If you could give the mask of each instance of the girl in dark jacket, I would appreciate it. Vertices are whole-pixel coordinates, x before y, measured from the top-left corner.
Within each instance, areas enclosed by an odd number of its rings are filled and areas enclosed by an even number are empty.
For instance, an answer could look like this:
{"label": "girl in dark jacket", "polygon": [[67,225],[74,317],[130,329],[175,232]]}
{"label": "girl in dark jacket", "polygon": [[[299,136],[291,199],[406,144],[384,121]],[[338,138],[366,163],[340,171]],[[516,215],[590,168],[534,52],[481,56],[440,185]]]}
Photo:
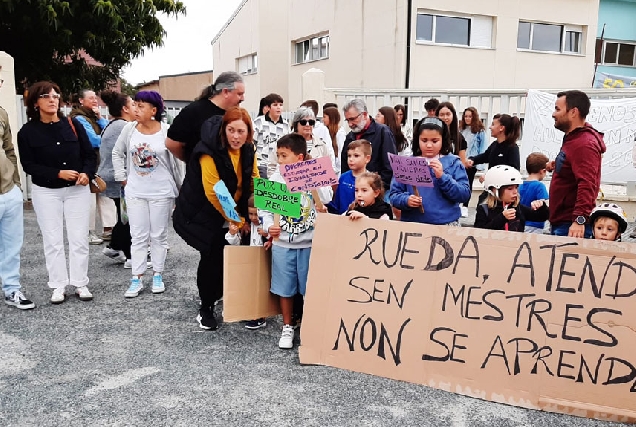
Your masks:
{"label": "girl in dark jacket", "polygon": [[544,200],[533,201],[530,207],[519,204],[518,187],[522,180],[519,171],[509,166],[499,165],[488,170],[485,176],[484,185],[488,192],[488,197],[486,203],[478,205],[474,227],[479,228],[524,232],[526,220],[539,222],[547,220],[549,215],[549,209]]}

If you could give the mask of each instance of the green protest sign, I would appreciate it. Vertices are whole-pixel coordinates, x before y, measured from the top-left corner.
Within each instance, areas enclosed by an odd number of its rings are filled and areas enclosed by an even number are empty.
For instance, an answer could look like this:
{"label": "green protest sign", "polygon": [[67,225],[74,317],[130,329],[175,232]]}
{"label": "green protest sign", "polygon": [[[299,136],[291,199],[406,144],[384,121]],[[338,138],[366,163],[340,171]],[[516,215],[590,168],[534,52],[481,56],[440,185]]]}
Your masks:
{"label": "green protest sign", "polygon": [[254,178],[254,203],[257,208],[277,214],[294,218],[300,217],[301,211],[301,193],[290,193],[287,187],[284,183],[280,183],[261,178]]}

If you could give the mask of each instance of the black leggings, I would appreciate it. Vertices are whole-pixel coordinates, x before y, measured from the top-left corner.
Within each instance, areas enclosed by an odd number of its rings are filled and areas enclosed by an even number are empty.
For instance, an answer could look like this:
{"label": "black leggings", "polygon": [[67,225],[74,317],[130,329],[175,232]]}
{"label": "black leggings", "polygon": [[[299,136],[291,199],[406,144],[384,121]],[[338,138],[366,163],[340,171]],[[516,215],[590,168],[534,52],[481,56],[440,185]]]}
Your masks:
{"label": "black leggings", "polygon": [[129,223],[123,224],[121,220],[121,207],[120,198],[111,198],[114,202],[116,206],[117,216],[117,222],[113,228],[111,240],[109,246],[111,249],[123,251],[127,259],[131,259],[131,242],[130,227]]}
{"label": "black leggings", "polygon": [[206,253],[200,253],[201,257],[197,271],[197,285],[201,302],[202,309],[212,309],[215,302],[223,296],[223,262],[224,248],[227,243],[225,239],[225,231],[219,233],[212,243],[212,249]]}

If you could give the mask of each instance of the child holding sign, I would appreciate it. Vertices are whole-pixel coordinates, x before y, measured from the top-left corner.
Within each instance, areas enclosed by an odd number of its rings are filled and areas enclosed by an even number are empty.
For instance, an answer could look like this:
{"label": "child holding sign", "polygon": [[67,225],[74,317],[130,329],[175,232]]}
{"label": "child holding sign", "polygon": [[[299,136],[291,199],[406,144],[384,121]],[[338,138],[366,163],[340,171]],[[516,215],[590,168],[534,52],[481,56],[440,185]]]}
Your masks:
{"label": "child holding sign", "polygon": [[[356,178],[355,191],[355,201],[350,205],[346,215],[352,220],[356,220],[362,218],[367,218],[391,220],[393,217],[392,207],[384,201],[384,191],[382,181],[379,174],[372,172],[364,172]],[[355,143],[356,141],[351,143],[349,147]]]}
{"label": "child holding sign", "polygon": [[520,172],[512,166],[498,165],[488,170],[485,176],[484,185],[488,195],[486,203],[478,205],[474,227],[479,228],[524,232],[526,220],[535,221],[547,221],[549,214],[549,210],[544,200],[533,200],[530,207],[520,204],[520,197],[518,193],[518,188],[522,180]]}
{"label": "child holding sign", "polygon": [[[263,229],[274,238],[272,249],[272,265],[271,292],[279,296],[284,325],[279,343],[280,349],[289,349],[293,347],[294,331],[292,320],[294,297],[297,293],[305,295],[314,226],[316,218],[316,209],[311,192],[301,192],[301,216],[296,218],[281,216],[279,222],[274,224],[274,214],[266,211],[261,211],[263,216]],[[279,165],[290,165],[304,161],[307,156],[307,145],[304,137],[298,134],[289,134],[279,139],[277,143],[277,156]],[[279,171],[275,171],[269,180],[281,183],[285,182]]]}
{"label": "child holding sign", "polygon": [[339,215],[347,211],[348,208],[355,199],[355,194],[356,178],[366,172],[366,165],[370,162],[372,151],[372,147],[370,142],[364,139],[362,139],[351,142],[347,148],[347,162],[349,170],[341,175],[332,201],[326,205],[329,213],[337,214]]}
{"label": "child holding sign", "polygon": [[[396,208],[401,210],[401,221],[412,222],[419,222],[428,224],[460,226],[458,221],[461,215],[460,204],[467,199],[470,193],[467,174],[459,156],[451,154],[452,147],[448,127],[439,119],[435,117],[428,117],[420,121],[416,127],[414,134],[418,139],[418,144],[413,144],[413,158],[400,158],[402,163],[406,162],[406,167],[398,171],[393,164],[394,172],[389,197],[392,205]],[[425,158],[429,169],[426,174],[411,176],[408,163],[418,164],[422,163],[416,157]]]}

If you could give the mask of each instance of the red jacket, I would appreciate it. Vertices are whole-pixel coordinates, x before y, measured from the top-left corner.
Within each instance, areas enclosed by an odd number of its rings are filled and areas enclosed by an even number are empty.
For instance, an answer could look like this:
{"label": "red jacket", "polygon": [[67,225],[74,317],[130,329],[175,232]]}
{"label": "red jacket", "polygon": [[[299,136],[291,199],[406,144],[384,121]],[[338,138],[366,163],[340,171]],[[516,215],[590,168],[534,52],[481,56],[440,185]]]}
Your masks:
{"label": "red jacket", "polygon": [[590,124],[586,123],[584,127],[578,128],[566,135],[559,154],[555,160],[555,168],[550,187],[550,215],[549,220],[551,224],[570,223],[574,221],[578,215],[588,217],[595,206],[600,187],[602,155],[606,150],[602,134],[595,130]]}

